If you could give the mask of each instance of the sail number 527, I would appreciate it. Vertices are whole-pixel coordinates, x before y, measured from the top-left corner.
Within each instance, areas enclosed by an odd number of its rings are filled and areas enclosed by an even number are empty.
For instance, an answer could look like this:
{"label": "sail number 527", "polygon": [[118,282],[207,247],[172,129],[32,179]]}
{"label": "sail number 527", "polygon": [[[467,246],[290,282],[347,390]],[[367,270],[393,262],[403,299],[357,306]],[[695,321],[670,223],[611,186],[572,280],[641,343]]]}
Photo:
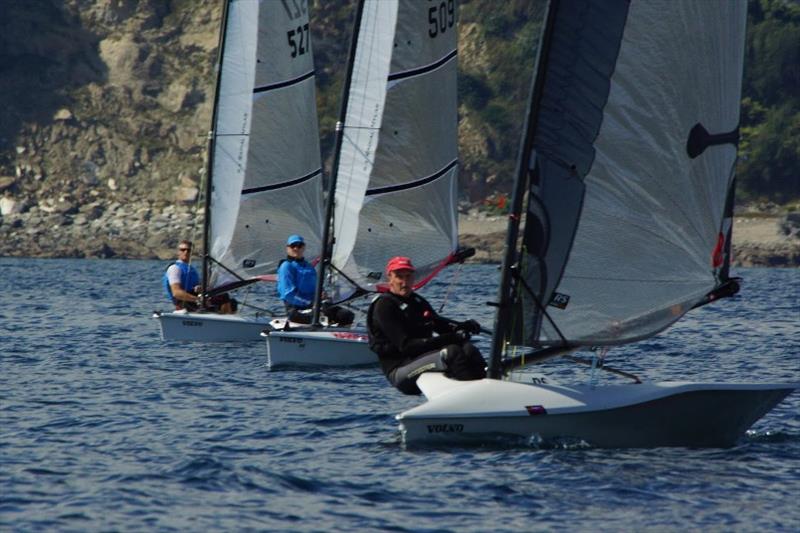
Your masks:
{"label": "sail number 527", "polygon": [[310,41],[309,36],[309,24],[307,23],[287,32],[287,37],[289,45],[292,49],[291,54],[292,59],[309,51],[309,45]]}
{"label": "sail number 527", "polygon": [[452,28],[455,22],[455,0],[444,0],[436,5],[429,7],[428,14],[429,29],[428,33],[432,39],[446,32],[448,28]]}

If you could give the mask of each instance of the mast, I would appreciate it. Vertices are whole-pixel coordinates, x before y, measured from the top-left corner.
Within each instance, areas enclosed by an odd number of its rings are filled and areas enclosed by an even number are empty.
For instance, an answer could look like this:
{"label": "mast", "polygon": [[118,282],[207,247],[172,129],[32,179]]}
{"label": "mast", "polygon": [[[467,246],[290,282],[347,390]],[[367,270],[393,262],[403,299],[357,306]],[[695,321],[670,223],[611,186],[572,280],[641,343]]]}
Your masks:
{"label": "mast", "polygon": [[223,10],[221,18],[220,34],[218,42],[218,56],[216,64],[217,73],[215,87],[211,121],[211,128],[208,135],[208,152],[205,189],[204,212],[203,245],[203,270],[201,295],[207,292],[210,269],[210,250],[209,237],[211,213],[210,209],[212,188],[212,174],[214,154],[216,125],[222,69],[222,65],[225,43],[228,11],[230,0],[224,0]]}
{"label": "mast", "polygon": [[320,326],[319,319],[325,272],[331,258],[333,243],[329,243],[338,174],[339,161],[343,139],[344,124],[346,117],[351,81],[363,9],[365,0],[359,0],[356,10],[353,32],[351,38],[348,62],[340,109],[339,118],[336,124],[336,133],[333,164],[328,191],[322,237],[322,248],[316,284],[314,300],[312,311],[312,326]]}
{"label": "mast", "polygon": [[537,116],[543,92],[553,26],[560,0],[550,0],[545,17],[545,25],[540,42],[536,66],[532,76],[531,89],[520,148],[511,203],[500,285],[498,293],[497,310],[494,327],[488,377],[499,380],[501,376],[501,361],[505,336],[510,318],[511,307],[514,299],[512,282],[518,268],[517,243],[522,212],[523,200],[527,184],[538,172],[538,167],[533,160],[533,142],[538,120]]}

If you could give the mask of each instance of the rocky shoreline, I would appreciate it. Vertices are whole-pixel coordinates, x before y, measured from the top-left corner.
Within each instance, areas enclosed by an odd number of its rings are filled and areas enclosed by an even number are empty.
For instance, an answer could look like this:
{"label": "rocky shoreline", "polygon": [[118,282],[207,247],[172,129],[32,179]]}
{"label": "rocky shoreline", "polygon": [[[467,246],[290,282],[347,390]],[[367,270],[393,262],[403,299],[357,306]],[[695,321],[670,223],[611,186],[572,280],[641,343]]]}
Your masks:
{"label": "rocky shoreline", "polygon": [[[800,212],[781,213],[773,209],[762,211],[748,211],[743,209],[741,214],[734,218],[732,265],[739,267],[800,267]],[[476,255],[471,259],[476,262],[499,263],[502,259],[503,247],[505,243],[505,235],[506,221],[504,217],[483,215],[473,211],[460,217],[460,243],[465,246],[470,246],[476,248]]]}
{"label": "rocky shoreline", "polygon": [[158,208],[146,203],[124,205],[117,202],[106,204],[97,201],[78,206],[65,201],[49,206],[35,206],[23,213],[4,214],[0,220],[0,256],[54,258],[116,258],[139,259],[166,259],[174,257],[174,250],[179,240],[188,236],[200,236],[202,232],[202,217],[195,216],[194,209],[186,206],[174,205]]}
{"label": "rocky shoreline", "polygon": [[[178,240],[186,237],[199,241],[202,233],[202,217],[194,205],[171,205],[160,207],[145,202],[124,204],[117,202],[105,203],[98,200],[81,205],[74,204],[65,199],[51,204],[27,207],[23,213],[13,209],[0,216],[0,257],[166,259],[172,259]],[[733,262],[735,266],[780,267],[800,267],[800,213],[779,214],[758,213],[737,216],[734,223]],[[476,255],[469,261],[481,263],[497,263],[501,261],[505,237],[506,219],[501,216],[492,216],[472,209],[460,215],[461,245],[476,247]]]}

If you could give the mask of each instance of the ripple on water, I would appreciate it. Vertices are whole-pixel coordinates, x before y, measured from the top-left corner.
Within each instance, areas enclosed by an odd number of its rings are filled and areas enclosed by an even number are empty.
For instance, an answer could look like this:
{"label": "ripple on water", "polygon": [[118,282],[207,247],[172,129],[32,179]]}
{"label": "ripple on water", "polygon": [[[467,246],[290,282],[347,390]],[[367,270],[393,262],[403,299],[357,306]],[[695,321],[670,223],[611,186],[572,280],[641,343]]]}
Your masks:
{"label": "ripple on water", "polygon": [[[405,447],[401,441],[394,415],[421,402],[392,390],[377,369],[269,371],[263,343],[210,345],[161,342],[151,312],[162,304],[157,285],[166,264],[156,261],[56,261],[0,259],[0,270],[16,277],[0,276],[0,291],[6,295],[0,320],[0,530],[460,530],[524,531],[564,529],[611,531],[696,529],[797,530],[800,512],[794,504],[800,485],[800,397],[791,395],[731,449],[599,450],[574,442],[544,443],[531,439],[499,439],[495,442],[461,446]],[[798,271],[746,269],[742,296],[699,309],[657,337],[609,351],[607,363],[652,380],[800,381],[800,303],[785,288],[799,284]],[[496,266],[467,265],[448,298],[448,315],[492,324],[492,310],[483,304],[495,298]],[[564,383],[589,372],[567,361],[552,361],[545,370]],[[64,287],[46,303],[36,303],[38,287],[56,275]],[[425,294],[438,303],[448,289],[448,275],[425,288]],[[142,290],[143,280],[153,280],[153,294]],[[97,279],[114,279],[98,290]],[[476,339],[485,354],[489,341]]]}

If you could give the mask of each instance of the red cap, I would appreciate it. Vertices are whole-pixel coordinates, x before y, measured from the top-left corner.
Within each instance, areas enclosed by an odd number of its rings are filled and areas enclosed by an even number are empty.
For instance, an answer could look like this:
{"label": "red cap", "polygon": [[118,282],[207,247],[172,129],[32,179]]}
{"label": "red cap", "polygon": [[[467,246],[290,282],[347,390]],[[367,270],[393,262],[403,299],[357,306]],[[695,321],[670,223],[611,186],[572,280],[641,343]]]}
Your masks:
{"label": "red cap", "polygon": [[393,271],[400,270],[407,270],[414,271],[416,270],[411,261],[408,257],[398,256],[390,259],[386,266],[386,272],[387,274]]}

